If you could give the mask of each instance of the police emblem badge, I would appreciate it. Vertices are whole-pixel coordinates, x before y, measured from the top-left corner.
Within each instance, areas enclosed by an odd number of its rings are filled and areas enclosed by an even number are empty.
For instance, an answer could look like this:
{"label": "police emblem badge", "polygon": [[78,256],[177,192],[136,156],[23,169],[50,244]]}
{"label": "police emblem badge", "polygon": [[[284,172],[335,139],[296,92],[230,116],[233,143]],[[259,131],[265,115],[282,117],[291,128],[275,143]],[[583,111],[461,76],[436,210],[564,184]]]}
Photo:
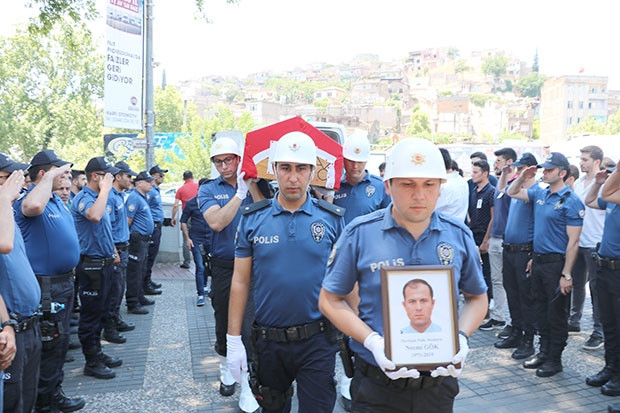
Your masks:
{"label": "police emblem badge", "polygon": [[82,201],[78,206],[79,211],[82,211],[84,209],[85,205],[84,201],[83,203]]}
{"label": "police emblem badge", "polygon": [[325,234],[325,224],[319,221],[317,221],[311,224],[311,231],[312,237],[316,243],[320,242],[323,238]]}
{"label": "police emblem badge", "polygon": [[372,185],[368,185],[365,190],[366,194],[367,197],[371,197],[376,191],[376,190],[375,186]]}
{"label": "police emblem badge", "polygon": [[445,242],[440,242],[437,247],[437,251],[438,257],[442,265],[451,265],[454,257],[454,249],[449,243]]}

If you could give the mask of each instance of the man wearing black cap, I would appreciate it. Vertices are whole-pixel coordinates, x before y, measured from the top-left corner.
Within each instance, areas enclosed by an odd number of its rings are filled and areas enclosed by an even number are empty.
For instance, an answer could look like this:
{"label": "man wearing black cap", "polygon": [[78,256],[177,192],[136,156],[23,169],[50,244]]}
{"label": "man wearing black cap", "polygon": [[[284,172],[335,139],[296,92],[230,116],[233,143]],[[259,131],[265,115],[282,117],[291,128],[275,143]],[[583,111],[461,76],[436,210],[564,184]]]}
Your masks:
{"label": "man wearing black cap", "polygon": [[106,304],[109,299],[110,285],[113,277],[114,265],[121,263],[114,244],[110,214],[106,212],[108,199],[113,183],[113,176],[120,171],[102,157],[91,158],[85,169],[88,183],[74,199],[71,207],[80,245],[80,260],[76,271],[78,279],[81,308],[78,330],[78,335],[86,361],[83,374],[101,379],[112,379],[117,374],[110,368],[122,365],[121,359],[108,356],[102,352],[100,341],[103,317],[106,310]]}
{"label": "man wearing black cap", "polygon": [[119,171],[114,177],[113,185],[108,200],[108,208],[111,220],[114,243],[120,260],[119,264],[114,266],[114,271],[111,285],[107,311],[104,321],[103,339],[113,343],[124,343],[127,339],[118,332],[134,330],[135,325],[126,323],[120,315],[120,307],[125,288],[128,257],[129,231],[124,192],[130,189],[132,176],[137,175],[126,162],[120,161],[114,165]]}
{"label": "man wearing black cap", "polygon": [[535,176],[537,166],[532,166],[525,169],[508,189],[508,196],[533,203],[535,224],[534,228],[532,274],[535,310],[540,336],[540,352],[524,363],[524,368],[536,368],[536,375],[540,377],[550,377],[563,370],[561,356],[567,342],[568,334],[568,310],[572,285],[572,272],[578,251],[578,244],[586,208],[578,196],[573,193],[565,183],[570,163],[563,154],[553,151],[539,167],[543,168],[543,181],[549,185],[545,190],[539,186],[533,186],[528,189],[522,188],[524,181]]}
{"label": "man wearing black cap", "polygon": [[71,399],[65,396],[61,386],[64,378],[63,368],[69,343],[71,313],[74,301],[74,271],[79,259],[79,242],[71,214],[62,201],[53,191],[61,188],[63,180],[69,176],[72,164],[59,158],[53,150],[45,150],[38,153],[33,157],[29,171],[32,183],[25,196],[15,202],[15,219],[22,232],[29,260],[41,287],[41,330],[43,343],[36,410],[40,412],[57,411],[75,411],[84,407],[85,401],[81,398]]}
{"label": "man wearing black cap", "polygon": [[[498,348],[516,348],[511,355],[513,359],[522,359],[530,357],[534,354],[533,340],[535,332],[535,316],[533,306],[533,298],[531,288],[531,279],[527,266],[532,254],[533,247],[534,227],[533,203],[506,196],[510,201],[510,207],[507,218],[504,235],[502,258],[502,267],[503,283],[506,293],[512,326],[511,335],[495,344]],[[515,166],[518,175],[528,167],[537,165],[537,161],[533,154],[525,151],[519,160],[503,167],[500,181],[498,186],[503,186],[504,178],[513,175]],[[536,184],[536,178],[533,176],[523,181],[521,188],[527,189]]]}
{"label": "man wearing black cap", "polygon": [[154,178],[152,188],[147,197],[153,218],[154,224],[154,228],[149,247],[148,256],[146,266],[146,276],[143,288],[146,295],[156,295],[161,294],[161,290],[157,290],[162,286],[158,283],[154,283],[151,279],[152,269],[159,251],[164,217],[160,190],[160,186],[164,180],[164,174],[168,172],[168,169],[163,169],[158,165],[156,165],[149,170],[150,175]]}
{"label": "man wearing black cap", "polygon": [[[6,154],[0,153],[0,227],[11,239],[7,240],[0,253],[0,294],[4,299],[10,318],[2,317],[2,330],[14,328],[16,353],[11,365],[5,368],[3,379],[4,402],[3,407],[4,412],[29,412],[33,410],[37,394],[41,348],[41,340],[37,314],[41,297],[39,285],[27,257],[25,247],[19,226],[14,223],[12,205],[19,196],[21,187],[24,181],[23,172],[30,165],[14,162]],[[10,351],[11,343],[7,342]]]}
{"label": "man wearing black cap", "polygon": [[135,188],[129,192],[125,205],[127,210],[127,220],[130,232],[128,256],[126,300],[127,312],[135,314],[146,314],[150,313],[143,306],[153,303],[148,301],[144,295],[143,287],[146,274],[146,266],[149,244],[154,227],[154,223],[149,205],[147,200],[147,196],[151,189],[154,180],[147,171],[141,171],[134,180]]}

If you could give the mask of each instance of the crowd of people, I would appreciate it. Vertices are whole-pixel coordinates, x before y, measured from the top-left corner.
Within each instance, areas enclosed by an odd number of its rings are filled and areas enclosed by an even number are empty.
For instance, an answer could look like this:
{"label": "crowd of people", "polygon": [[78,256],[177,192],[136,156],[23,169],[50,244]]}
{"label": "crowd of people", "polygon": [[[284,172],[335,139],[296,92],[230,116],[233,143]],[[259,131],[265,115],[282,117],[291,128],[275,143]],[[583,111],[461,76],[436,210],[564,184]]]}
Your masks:
{"label": "crowd of people", "polygon": [[[213,305],[215,321],[215,350],[220,358],[219,393],[231,397],[239,383],[239,408],[245,412],[290,412],[295,381],[300,411],[331,412],[339,396],[347,412],[451,412],[458,390],[458,379],[469,350],[468,339],[477,329],[498,331],[497,349],[511,349],[510,356],[540,377],[551,377],[563,370],[562,354],[570,333],[592,330],[584,350],[605,349],[605,367],[584,381],[609,396],[620,396],[620,245],[617,234],[620,198],[620,173],[597,145],[581,148],[579,172],[560,152],[552,152],[541,162],[529,151],[518,155],[512,147],[496,150],[493,169],[483,151],[471,154],[472,177],[467,182],[448,151],[420,138],[397,142],[376,177],[366,169],[371,147],[365,134],[352,134],[343,144],[344,172],[337,191],[313,186],[318,150],[313,140],[303,132],[291,132],[278,139],[270,161],[276,180],[248,179],[241,171],[241,150],[235,141],[226,137],[215,140],[209,155],[219,177],[195,182],[191,170],[183,173],[184,183],[176,192],[170,225],[179,223],[184,239],[182,269],[195,262],[196,306]],[[113,379],[122,359],[103,352],[101,340],[114,344],[128,341],[122,333],[136,328],[122,318],[123,301],[127,313],[145,315],[163,286],[151,279],[165,220],[159,188],[169,171],[158,166],[136,173],[123,161],[113,165],[102,156],[91,158],[82,171],[50,150],[42,150],[26,165],[0,153],[0,369],[4,370],[2,391],[4,412],[72,412],[86,406],[83,397],[68,398],[62,390],[63,368],[70,347],[81,347],[85,359],[84,374],[99,379]],[[430,367],[395,364],[386,351],[381,272],[382,266],[451,266],[455,296],[461,296],[453,354],[447,362]],[[443,335],[447,330],[428,319],[437,298],[427,279],[402,287],[403,303],[410,320],[407,332]],[[593,326],[581,325],[587,284],[592,302]],[[334,378],[336,355],[339,351],[345,369],[342,377]],[[79,343],[71,343],[70,332],[76,326]],[[613,403],[609,411],[620,411]]]}

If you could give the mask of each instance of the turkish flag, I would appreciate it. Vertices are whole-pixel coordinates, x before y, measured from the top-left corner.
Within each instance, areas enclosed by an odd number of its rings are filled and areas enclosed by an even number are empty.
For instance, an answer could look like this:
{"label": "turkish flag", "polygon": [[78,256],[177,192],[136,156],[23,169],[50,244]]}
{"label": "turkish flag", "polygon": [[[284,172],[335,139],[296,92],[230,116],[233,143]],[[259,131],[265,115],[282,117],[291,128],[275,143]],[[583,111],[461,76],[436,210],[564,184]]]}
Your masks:
{"label": "turkish flag", "polygon": [[312,138],[317,147],[317,159],[315,176],[311,184],[317,186],[338,190],[340,185],[343,164],[342,147],[328,136],[304,120],[300,117],[294,117],[247,133],[245,143],[241,172],[245,172],[245,178],[254,178],[275,179],[269,157],[275,147],[275,143],[284,135],[290,132],[297,131],[303,132]]}

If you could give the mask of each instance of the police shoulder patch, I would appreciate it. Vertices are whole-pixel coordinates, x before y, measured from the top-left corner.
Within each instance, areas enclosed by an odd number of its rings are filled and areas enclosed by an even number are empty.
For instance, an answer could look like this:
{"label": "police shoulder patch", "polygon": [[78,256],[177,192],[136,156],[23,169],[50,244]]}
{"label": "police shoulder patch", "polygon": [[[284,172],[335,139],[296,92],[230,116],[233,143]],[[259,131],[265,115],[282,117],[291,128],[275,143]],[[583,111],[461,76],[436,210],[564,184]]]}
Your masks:
{"label": "police shoulder patch", "polygon": [[78,206],[79,211],[83,211],[84,207],[85,207],[85,203],[84,202],[80,202]]}
{"label": "police shoulder patch", "polygon": [[251,204],[249,205],[242,206],[241,211],[242,215],[247,215],[262,209],[266,208],[267,206],[271,205],[271,199],[266,199]]}
{"label": "police shoulder patch", "polygon": [[320,208],[340,217],[344,216],[345,212],[345,208],[342,207],[337,205],[332,204],[323,200],[318,200],[317,204]]}
{"label": "police shoulder patch", "polygon": [[315,242],[320,242],[323,238],[325,234],[325,224],[320,221],[316,221],[311,224],[311,230],[312,238],[313,238]]}
{"label": "police shoulder patch", "polygon": [[129,211],[133,212],[135,209],[135,205],[133,204],[129,204],[127,208],[128,208]]}
{"label": "police shoulder patch", "polygon": [[582,210],[579,210],[579,217],[583,219],[585,216],[586,211],[584,209],[580,209]]}

